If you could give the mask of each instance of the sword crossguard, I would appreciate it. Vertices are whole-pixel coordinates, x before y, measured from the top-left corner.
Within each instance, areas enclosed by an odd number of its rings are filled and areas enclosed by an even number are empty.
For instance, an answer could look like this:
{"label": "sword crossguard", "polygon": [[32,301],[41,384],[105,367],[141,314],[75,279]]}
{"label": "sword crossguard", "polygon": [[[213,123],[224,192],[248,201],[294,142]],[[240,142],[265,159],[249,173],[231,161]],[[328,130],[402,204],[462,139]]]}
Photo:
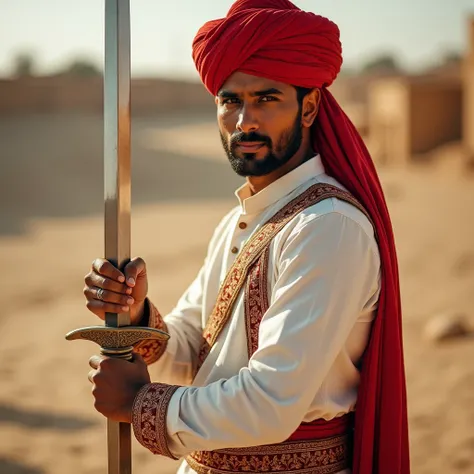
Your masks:
{"label": "sword crossguard", "polygon": [[67,340],[87,340],[95,342],[101,346],[101,354],[106,356],[128,360],[133,359],[133,346],[140,341],[148,339],[153,339],[163,341],[168,340],[170,336],[166,332],[153,328],[133,326],[114,327],[98,326],[91,326],[74,330],[65,335]]}

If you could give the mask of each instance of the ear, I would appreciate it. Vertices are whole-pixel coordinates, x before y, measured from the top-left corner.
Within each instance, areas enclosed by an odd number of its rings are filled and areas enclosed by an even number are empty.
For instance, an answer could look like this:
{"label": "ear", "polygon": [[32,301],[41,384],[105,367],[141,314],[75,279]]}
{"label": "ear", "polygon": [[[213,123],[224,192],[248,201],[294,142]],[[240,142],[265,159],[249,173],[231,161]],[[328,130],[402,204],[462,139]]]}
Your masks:
{"label": "ear", "polygon": [[315,88],[310,92],[303,98],[302,109],[302,125],[307,128],[311,127],[315,120],[318,114],[321,97],[320,89]]}

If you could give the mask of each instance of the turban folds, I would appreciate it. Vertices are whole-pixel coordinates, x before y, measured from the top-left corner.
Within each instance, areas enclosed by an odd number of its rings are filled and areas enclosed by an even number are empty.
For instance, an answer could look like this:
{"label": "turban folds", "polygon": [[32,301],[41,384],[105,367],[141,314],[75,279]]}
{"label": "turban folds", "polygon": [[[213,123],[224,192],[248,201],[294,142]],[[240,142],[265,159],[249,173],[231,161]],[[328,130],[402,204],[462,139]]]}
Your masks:
{"label": "turban folds", "polygon": [[342,63],[342,50],[339,38],[339,28],[324,17],[302,11],[286,0],[266,0],[259,1],[243,0],[235,3],[225,19],[207,22],[199,31],[193,43],[193,58],[204,83],[211,94],[216,95],[225,80],[236,70],[246,73],[286,83],[309,88],[328,86],[333,82],[340,70]]}
{"label": "turban folds", "polygon": [[372,160],[359,134],[327,88],[336,79],[342,64],[342,53],[338,27],[326,18],[301,10],[288,0],[236,0],[225,18],[207,22],[198,32],[193,43],[193,58],[204,85],[215,96],[230,75],[237,71],[301,87],[321,89],[321,101],[318,116],[311,129],[314,150],[319,152],[327,172],[348,189],[361,203],[372,218],[380,251],[382,270],[381,295],[368,346],[363,357],[355,420],[353,467],[353,474],[409,474],[409,457],[405,375],[404,369],[398,265],[391,222],[382,189]]}

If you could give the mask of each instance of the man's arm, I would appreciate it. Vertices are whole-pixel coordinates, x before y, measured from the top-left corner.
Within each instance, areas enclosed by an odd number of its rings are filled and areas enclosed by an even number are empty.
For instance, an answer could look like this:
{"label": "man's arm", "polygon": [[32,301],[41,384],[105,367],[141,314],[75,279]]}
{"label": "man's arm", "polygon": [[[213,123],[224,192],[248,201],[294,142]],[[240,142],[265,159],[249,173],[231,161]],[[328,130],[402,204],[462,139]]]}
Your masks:
{"label": "man's arm", "polygon": [[[150,384],[143,387],[136,397],[133,410],[133,420],[135,435],[140,442],[154,453],[175,457],[183,456],[194,450],[208,450],[276,443],[287,439],[302,421],[337,356],[343,347],[359,316],[378,291],[379,259],[373,235],[368,235],[359,223],[340,213],[333,212],[322,216],[314,216],[299,223],[290,234],[282,250],[278,264],[278,273],[269,308],[262,320],[259,333],[259,347],[245,368],[227,380],[220,380],[203,387],[184,387],[162,384]],[[155,424],[149,425],[149,419],[157,419]]]}
{"label": "man's arm", "polygon": [[149,364],[153,364],[154,375],[161,381],[180,384],[190,384],[194,377],[198,354],[202,341],[202,316],[203,295],[206,278],[208,260],[216,244],[216,240],[220,239],[228,224],[235,213],[235,208],[225,215],[217,226],[209,243],[205,261],[196,278],[182,296],[171,313],[162,317],[157,309],[150,300],[146,300],[146,310],[141,324],[164,330],[170,334],[170,339],[164,343],[153,341],[144,341],[136,345],[135,349],[145,360]]}

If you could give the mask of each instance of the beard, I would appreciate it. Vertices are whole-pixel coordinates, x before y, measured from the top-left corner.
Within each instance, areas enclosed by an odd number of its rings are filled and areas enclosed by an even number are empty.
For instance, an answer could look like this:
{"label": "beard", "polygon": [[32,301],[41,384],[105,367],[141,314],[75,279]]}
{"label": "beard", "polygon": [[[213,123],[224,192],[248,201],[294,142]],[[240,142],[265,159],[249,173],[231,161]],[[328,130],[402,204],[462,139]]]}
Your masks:
{"label": "beard", "polygon": [[[299,112],[293,124],[293,125],[281,134],[275,146],[271,138],[254,132],[246,133],[240,132],[231,136],[230,142],[220,133],[221,141],[230,163],[233,170],[240,176],[246,177],[251,176],[263,176],[272,173],[284,165],[294,156],[301,146],[303,136],[301,118]],[[256,158],[256,153],[245,153],[240,157],[235,154],[235,150],[240,142],[257,142],[262,143],[268,147],[268,153],[262,158]]]}

